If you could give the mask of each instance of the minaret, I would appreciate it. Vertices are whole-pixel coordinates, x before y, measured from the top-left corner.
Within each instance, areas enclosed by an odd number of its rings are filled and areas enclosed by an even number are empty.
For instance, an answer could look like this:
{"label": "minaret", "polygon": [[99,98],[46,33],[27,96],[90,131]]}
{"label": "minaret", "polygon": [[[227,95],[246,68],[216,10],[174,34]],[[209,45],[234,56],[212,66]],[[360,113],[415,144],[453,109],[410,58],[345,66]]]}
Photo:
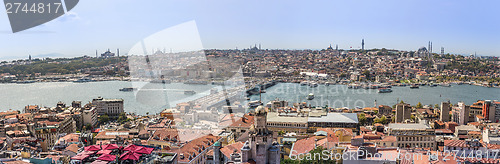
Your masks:
{"label": "minaret", "polygon": [[119,49],[117,49],[117,57],[119,57]]}
{"label": "minaret", "polygon": [[221,164],[221,154],[220,156],[221,152],[220,151],[221,147],[221,143],[218,141],[216,142],[215,142],[213,146],[214,146],[213,149],[213,158],[214,164]]}
{"label": "minaret", "polygon": [[364,44],[364,39],[362,39],[362,49],[364,52],[364,48],[365,42]]}

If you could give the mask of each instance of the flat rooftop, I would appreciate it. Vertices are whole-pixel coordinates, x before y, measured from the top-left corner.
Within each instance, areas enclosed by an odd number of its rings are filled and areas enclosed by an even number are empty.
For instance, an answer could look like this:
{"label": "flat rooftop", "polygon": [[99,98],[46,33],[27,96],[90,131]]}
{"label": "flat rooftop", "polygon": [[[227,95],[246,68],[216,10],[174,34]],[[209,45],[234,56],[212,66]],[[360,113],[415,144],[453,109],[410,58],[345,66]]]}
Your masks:
{"label": "flat rooftop", "polygon": [[267,115],[267,122],[279,122],[296,123],[307,123],[308,119],[307,117],[302,117],[294,115],[278,116],[278,113],[276,112],[268,112]]}
{"label": "flat rooftop", "polygon": [[431,128],[427,125],[418,123],[391,123],[387,126],[391,129],[396,130],[425,130],[429,128]]}
{"label": "flat rooftop", "polygon": [[316,117],[310,117],[308,118],[308,122],[320,122],[339,123],[358,123],[358,118],[356,113],[327,113],[327,115],[326,116]]}

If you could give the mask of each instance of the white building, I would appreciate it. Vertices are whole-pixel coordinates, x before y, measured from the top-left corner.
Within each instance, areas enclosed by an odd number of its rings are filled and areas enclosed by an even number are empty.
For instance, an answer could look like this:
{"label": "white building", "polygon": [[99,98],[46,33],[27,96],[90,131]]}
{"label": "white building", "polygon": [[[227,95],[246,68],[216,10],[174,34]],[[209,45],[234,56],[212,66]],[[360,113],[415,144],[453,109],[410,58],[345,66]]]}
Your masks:
{"label": "white building", "polygon": [[96,107],[98,115],[107,115],[110,117],[118,117],[120,113],[122,113],[124,112],[123,103],[123,99],[105,99],[101,97],[96,98],[98,99],[93,99],[92,104],[92,105]]}
{"label": "white building", "polygon": [[95,126],[97,124],[98,118],[98,113],[96,107],[90,107],[82,110],[83,124],[84,125],[90,124],[91,126]]}

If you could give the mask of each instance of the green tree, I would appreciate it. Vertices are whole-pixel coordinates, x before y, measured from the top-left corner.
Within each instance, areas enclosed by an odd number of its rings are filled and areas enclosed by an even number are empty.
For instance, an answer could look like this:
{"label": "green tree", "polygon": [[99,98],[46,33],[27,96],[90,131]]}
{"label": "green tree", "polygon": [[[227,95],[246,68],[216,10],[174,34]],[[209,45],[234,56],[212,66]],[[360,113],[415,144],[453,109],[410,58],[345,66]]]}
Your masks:
{"label": "green tree", "polygon": [[85,130],[92,130],[93,127],[92,126],[90,123],[87,123],[85,126]]}
{"label": "green tree", "polygon": [[423,108],[423,106],[421,102],[418,102],[416,106],[417,109],[419,109]]}
{"label": "green tree", "polygon": [[362,126],[365,125],[367,120],[365,115],[366,114],[362,113],[358,115],[359,124]]}
{"label": "green tree", "polygon": [[374,120],[374,123],[387,124],[388,122],[387,118],[385,116],[381,116],[383,117],[377,118]]}
{"label": "green tree", "polygon": [[109,121],[109,116],[107,115],[103,115],[99,117],[99,122],[104,123]]}

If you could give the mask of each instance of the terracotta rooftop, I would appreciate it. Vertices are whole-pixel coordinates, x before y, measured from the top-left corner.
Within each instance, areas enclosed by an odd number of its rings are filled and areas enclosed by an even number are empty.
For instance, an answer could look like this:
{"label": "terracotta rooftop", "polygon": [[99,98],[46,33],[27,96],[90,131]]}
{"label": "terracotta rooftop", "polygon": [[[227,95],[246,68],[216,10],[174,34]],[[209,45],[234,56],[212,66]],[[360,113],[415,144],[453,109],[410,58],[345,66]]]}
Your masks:
{"label": "terracotta rooftop", "polygon": [[316,138],[317,137],[309,137],[311,138],[307,138],[296,141],[293,145],[292,148],[293,151],[291,151],[290,155],[296,155],[300,154],[307,153],[315,148]]}
{"label": "terracotta rooftop", "polygon": [[230,155],[236,150],[237,153],[241,153],[241,148],[243,147],[244,143],[242,142],[238,142],[222,147],[220,151],[227,157],[230,158]]}

